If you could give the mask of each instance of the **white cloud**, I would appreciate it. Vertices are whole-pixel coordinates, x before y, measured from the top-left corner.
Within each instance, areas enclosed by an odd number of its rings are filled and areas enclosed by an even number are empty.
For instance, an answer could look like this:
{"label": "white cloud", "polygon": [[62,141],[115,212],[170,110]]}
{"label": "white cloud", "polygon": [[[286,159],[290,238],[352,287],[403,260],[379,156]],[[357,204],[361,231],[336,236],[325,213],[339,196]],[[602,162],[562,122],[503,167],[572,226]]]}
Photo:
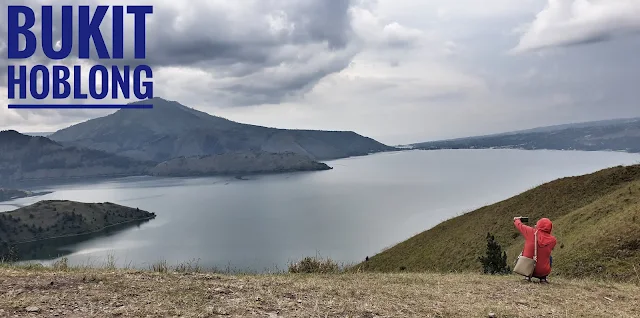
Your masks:
{"label": "white cloud", "polygon": [[524,33],[520,39],[519,44],[511,51],[517,53],[540,50],[547,48],[575,45],[608,40],[616,37],[640,32],[640,0],[549,0],[546,8],[538,14],[533,22],[523,29]]}

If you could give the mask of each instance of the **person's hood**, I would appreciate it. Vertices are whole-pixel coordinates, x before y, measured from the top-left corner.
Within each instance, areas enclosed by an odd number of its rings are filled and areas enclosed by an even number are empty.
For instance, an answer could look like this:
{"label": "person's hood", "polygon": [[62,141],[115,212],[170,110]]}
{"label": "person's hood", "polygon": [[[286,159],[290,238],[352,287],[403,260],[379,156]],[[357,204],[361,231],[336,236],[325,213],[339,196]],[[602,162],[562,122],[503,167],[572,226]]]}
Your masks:
{"label": "person's hood", "polygon": [[536,224],[536,228],[541,231],[544,232],[551,234],[553,224],[552,223],[548,218],[541,218]]}
{"label": "person's hood", "polygon": [[536,224],[536,229],[540,232],[538,236],[538,242],[540,246],[545,246],[552,243],[554,240],[553,236],[551,236],[551,233],[553,225],[551,221],[547,218],[541,218]]}

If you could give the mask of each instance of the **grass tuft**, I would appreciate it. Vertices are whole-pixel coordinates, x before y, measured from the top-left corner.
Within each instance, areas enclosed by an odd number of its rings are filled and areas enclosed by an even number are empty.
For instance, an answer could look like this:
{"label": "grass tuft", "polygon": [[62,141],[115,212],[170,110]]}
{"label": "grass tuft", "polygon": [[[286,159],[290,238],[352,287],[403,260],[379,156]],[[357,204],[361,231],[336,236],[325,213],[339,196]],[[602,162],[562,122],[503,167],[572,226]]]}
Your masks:
{"label": "grass tuft", "polygon": [[317,256],[315,257],[306,257],[299,261],[290,263],[288,268],[288,272],[297,274],[301,273],[308,274],[316,273],[314,274],[331,274],[340,273],[341,269],[339,265],[330,258],[321,258]]}
{"label": "grass tuft", "polygon": [[68,259],[67,257],[63,257],[53,263],[52,266],[54,269],[62,271],[67,271],[69,270]]}

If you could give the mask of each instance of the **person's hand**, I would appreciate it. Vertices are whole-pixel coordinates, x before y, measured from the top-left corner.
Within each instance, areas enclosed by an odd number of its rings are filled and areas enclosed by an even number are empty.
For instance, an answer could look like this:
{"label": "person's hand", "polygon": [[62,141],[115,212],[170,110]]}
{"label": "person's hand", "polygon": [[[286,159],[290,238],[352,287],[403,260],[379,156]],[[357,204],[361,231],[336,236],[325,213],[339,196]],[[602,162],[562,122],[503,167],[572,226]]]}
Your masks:
{"label": "person's hand", "polygon": [[521,217],[514,217],[514,221],[518,219],[523,218]]}

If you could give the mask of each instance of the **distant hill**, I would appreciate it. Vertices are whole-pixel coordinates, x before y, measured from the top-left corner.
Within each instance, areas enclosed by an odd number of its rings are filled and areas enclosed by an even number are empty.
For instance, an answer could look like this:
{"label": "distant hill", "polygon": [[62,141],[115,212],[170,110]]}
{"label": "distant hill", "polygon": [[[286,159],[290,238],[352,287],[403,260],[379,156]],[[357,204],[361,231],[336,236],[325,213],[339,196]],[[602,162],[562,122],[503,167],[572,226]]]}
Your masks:
{"label": "distant hill", "polygon": [[123,226],[129,223],[154,219],[156,214],[135,208],[127,207],[111,203],[85,203],[70,201],[41,201],[34,204],[8,212],[0,213],[0,259],[14,258],[19,259],[34,249],[33,244],[40,241],[59,240],[68,237],[85,235],[99,232],[115,226]]}
{"label": "distant hill", "polygon": [[[263,151],[242,151],[217,155],[184,157],[159,163],[152,161],[143,161],[98,150],[71,146],[64,146],[45,137],[36,137],[24,135],[14,131],[2,131],[0,135],[0,186],[14,186],[29,183],[56,182],[82,178],[134,176],[149,175],[178,177],[179,176],[198,176],[240,174],[275,173],[326,170],[331,169],[328,165],[315,161],[304,155],[291,152],[277,153],[270,153]],[[4,190],[0,189],[0,202],[3,198],[12,199],[26,196],[39,195],[19,190]]]}
{"label": "distant hill", "polygon": [[245,152],[262,151],[270,153],[291,152],[307,156],[315,160],[327,160],[362,155],[395,149],[369,138],[350,132],[276,129],[239,123],[205,113],[182,105],[177,102],[153,98],[154,109],[123,109],[104,117],[94,119],[60,130],[49,136],[53,140],[66,144],[75,145],[106,151],[139,159],[160,162],[180,157],[185,157],[222,154],[230,152]]}
{"label": "distant hill", "polygon": [[34,193],[34,192],[15,189],[12,189],[0,188],[0,202],[18,199],[21,198],[30,197],[48,194],[52,192],[46,192]]}
{"label": "distant hill", "polygon": [[241,153],[228,153],[217,155],[177,158],[159,164],[150,170],[150,174],[156,176],[184,177],[193,176],[216,175],[234,175],[266,173],[278,173],[300,171],[310,171],[327,170],[331,169],[328,165],[314,161],[303,155],[292,153],[239,152]]}
{"label": "distant hill", "polygon": [[444,222],[372,257],[367,262],[355,266],[372,271],[398,271],[402,268],[408,271],[482,271],[477,257],[482,256],[486,249],[485,238],[488,232],[494,234],[497,241],[507,250],[508,264],[512,265],[523,246],[523,239],[513,225],[513,216],[529,216],[533,225],[539,218],[548,217],[553,221],[553,233],[559,241],[553,253],[553,275],[580,277],[612,278],[621,280],[637,278],[640,261],[640,165],[625,167],[615,167],[587,175],[560,179],[540,186],[501,202],[487,206]]}
{"label": "distant hill", "polygon": [[127,207],[111,203],[86,203],[70,201],[41,201],[34,204],[8,212],[0,213],[0,241],[11,243],[28,242],[28,241],[49,239],[64,236],[85,234],[99,230],[109,226],[139,220],[155,218],[155,214],[135,208]]}
{"label": "distant hill", "polygon": [[121,176],[144,174],[148,168],[154,166],[153,162],[145,162],[96,150],[73,147],[66,147],[45,137],[36,137],[24,135],[12,130],[0,132],[0,185],[12,185],[23,182],[34,181],[43,181],[64,180],[74,178]]}
{"label": "distant hill", "polygon": [[632,118],[628,119],[622,119],[590,122],[543,127],[520,131],[491,135],[428,142],[413,144],[414,148],[427,150],[444,149],[471,149],[494,148],[512,148],[532,150],[537,149],[566,150],[601,151],[622,151],[636,153],[640,152],[640,118]]}

